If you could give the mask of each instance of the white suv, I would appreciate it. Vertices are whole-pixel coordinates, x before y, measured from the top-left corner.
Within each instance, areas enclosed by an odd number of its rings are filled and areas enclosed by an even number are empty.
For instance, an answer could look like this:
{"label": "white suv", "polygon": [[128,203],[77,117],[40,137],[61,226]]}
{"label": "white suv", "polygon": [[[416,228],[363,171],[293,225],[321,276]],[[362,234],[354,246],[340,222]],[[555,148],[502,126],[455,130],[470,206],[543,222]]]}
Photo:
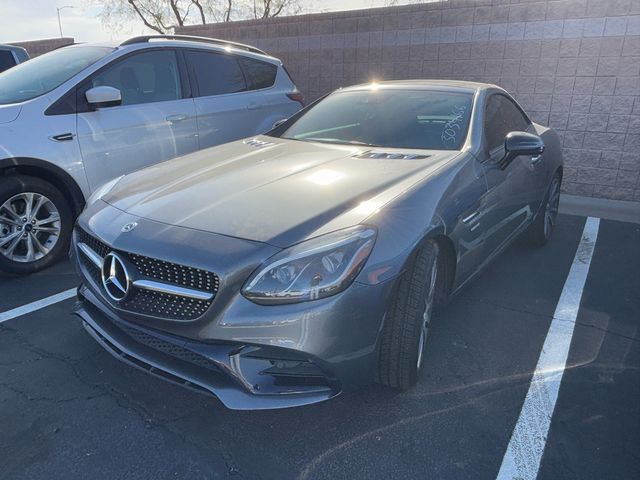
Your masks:
{"label": "white suv", "polygon": [[301,108],[303,99],[280,61],[253,47],[226,41],[196,37],[153,35],[133,38],[119,45],[85,44],[62,48],[36,58],[0,74],[0,270],[15,273],[31,273],[48,266],[66,252],[73,224],[89,195],[109,180],[140,168],[191,152],[270,130],[275,123],[289,117]]}

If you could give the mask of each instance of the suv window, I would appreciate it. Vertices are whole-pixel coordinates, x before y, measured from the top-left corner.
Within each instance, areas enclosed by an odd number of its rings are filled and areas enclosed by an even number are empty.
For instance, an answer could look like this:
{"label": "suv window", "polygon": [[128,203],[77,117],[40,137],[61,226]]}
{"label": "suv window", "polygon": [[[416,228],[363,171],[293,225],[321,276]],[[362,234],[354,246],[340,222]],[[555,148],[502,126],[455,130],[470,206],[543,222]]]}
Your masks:
{"label": "suv window", "polygon": [[501,94],[493,94],[487,102],[484,129],[489,151],[492,151],[498,147],[503,145],[506,135],[512,131],[526,131],[530,125],[530,121],[526,118],[519,108],[508,98]]}
{"label": "suv window", "polygon": [[187,52],[187,56],[197,83],[199,92],[199,96],[207,96],[234,93],[246,90],[246,85],[244,76],[242,71],[235,56],[202,51],[191,50]]}
{"label": "suv window", "polygon": [[176,53],[171,50],[145,52],[133,55],[117,62],[91,79],[91,87],[107,85],[119,89],[122,97],[122,105],[131,105],[176,100],[181,98],[181,85]]}
{"label": "suv window", "polygon": [[275,82],[277,71],[277,66],[270,63],[265,62],[245,57],[239,57],[238,60],[245,74],[248,87],[251,90],[261,89],[271,87]]}
{"label": "suv window", "polygon": [[0,50],[0,72],[4,71],[16,65],[16,63],[12,52],[8,50]]}

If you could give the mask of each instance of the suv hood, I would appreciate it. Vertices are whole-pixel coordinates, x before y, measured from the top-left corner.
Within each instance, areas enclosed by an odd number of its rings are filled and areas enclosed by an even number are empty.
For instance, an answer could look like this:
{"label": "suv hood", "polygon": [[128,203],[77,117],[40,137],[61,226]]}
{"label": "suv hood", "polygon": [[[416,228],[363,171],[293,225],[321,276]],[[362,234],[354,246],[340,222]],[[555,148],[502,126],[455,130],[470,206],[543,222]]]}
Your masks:
{"label": "suv hood", "polygon": [[136,216],[172,225],[191,228],[285,247],[310,237],[362,222],[377,209],[460,153],[454,152],[384,149],[391,153],[403,152],[429,156],[421,159],[358,158],[354,156],[372,149],[287,140],[262,136],[254,139],[235,142],[201,151],[147,168],[123,177],[103,199],[112,206]]}
{"label": "suv hood", "polygon": [[0,124],[10,123],[17,119],[21,111],[22,106],[19,104],[12,104],[8,105],[0,105]]}

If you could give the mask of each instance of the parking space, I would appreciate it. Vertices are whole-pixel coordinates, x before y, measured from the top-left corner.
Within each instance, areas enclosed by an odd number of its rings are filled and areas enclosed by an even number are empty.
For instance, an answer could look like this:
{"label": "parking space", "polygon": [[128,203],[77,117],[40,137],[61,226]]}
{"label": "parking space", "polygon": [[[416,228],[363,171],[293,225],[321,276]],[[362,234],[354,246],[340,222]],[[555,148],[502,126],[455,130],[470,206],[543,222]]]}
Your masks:
{"label": "parking space", "polygon": [[[400,393],[374,386],[313,406],[277,411],[242,412],[226,410],[216,399],[182,389],[129,368],[103,351],[84,331],[78,319],[69,314],[73,298],[0,323],[0,479],[89,478],[264,478],[332,479],[343,478],[496,478],[517,423],[585,225],[585,217],[562,215],[551,243],[541,250],[515,243],[433,321],[422,379],[414,390]],[[637,446],[640,442],[640,225],[602,220],[573,334],[573,338],[539,472],[539,479],[639,478],[640,468]],[[0,313],[74,287],[76,279],[70,264],[66,262],[32,277],[0,277]]]}

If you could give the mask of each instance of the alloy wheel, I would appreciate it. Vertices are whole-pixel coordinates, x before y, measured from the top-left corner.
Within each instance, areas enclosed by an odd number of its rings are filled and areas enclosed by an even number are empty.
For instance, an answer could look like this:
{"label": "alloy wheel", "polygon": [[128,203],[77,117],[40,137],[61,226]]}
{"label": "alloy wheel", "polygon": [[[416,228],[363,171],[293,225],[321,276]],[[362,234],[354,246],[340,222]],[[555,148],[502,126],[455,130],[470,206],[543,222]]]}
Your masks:
{"label": "alloy wheel", "polygon": [[556,220],[559,206],[560,190],[560,183],[557,176],[553,179],[549,188],[549,192],[545,208],[544,219],[544,234],[547,239],[551,236]]}
{"label": "alloy wheel", "polygon": [[433,256],[432,263],[429,274],[429,280],[428,291],[425,300],[425,307],[418,346],[417,369],[420,370],[423,362],[423,354],[426,342],[431,318],[432,314],[436,288],[437,278],[437,249]]}
{"label": "alloy wheel", "polygon": [[44,195],[32,192],[24,192],[11,197],[0,206],[0,254],[14,262],[27,263],[39,260],[47,255],[55,245],[60,237],[62,225],[59,211],[51,200]]}

